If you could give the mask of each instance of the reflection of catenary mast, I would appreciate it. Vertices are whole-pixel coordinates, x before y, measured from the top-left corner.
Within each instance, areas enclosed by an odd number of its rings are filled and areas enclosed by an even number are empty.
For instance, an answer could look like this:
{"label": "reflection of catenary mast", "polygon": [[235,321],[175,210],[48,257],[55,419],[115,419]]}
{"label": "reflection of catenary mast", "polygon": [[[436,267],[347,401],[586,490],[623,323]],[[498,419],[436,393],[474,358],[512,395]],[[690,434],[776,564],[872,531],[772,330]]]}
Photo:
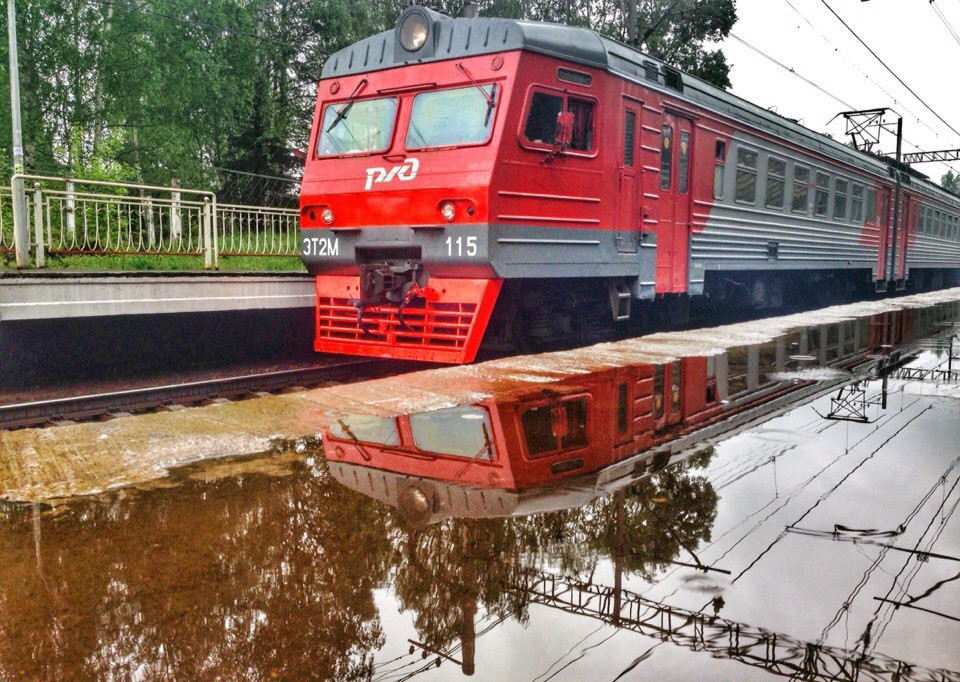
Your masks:
{"label": "reflection of catenary mast", "polygon": [[864,656],[856,652],[798,640],[776,632],[656,602],[629,591],[562,578],[554,575],[533,571],[524,586],[518,588],[534,602],[575,614],[589,616],[644,635],[667,640],[695,651],[703,651],[716,658],[731,659],[782,676],[806,680],[883,682],[937,682],[960,681],[960,672],[928,669],[878,654]]}

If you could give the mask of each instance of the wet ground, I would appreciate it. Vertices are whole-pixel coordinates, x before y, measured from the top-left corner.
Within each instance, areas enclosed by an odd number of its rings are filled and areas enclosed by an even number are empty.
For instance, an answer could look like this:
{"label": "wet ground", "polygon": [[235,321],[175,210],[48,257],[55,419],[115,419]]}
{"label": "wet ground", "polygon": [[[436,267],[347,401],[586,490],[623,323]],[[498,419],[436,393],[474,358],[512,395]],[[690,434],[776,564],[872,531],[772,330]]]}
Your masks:
{"label": "wet ground", "polygon": [[0,443],[0,557],[0,680],[164,680],[459,679],[525,680],[752,679],[960,680],[960,375],[960,291],[914,298],[911,304],[870,303],[801,316],[806,320],[769,320],[700,333],[666,334],[602,348],[416,374],[396,379],[93,424],[3,434]]}

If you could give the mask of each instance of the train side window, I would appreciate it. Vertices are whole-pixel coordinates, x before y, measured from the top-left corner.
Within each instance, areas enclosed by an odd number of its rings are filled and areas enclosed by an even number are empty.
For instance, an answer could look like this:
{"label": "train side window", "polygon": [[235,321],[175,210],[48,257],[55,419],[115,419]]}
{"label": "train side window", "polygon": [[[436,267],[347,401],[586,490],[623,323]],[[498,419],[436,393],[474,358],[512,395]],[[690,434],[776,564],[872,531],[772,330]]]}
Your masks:
{"label": "train side window", "polygon": [[663,365],[656,365],[654,369],[653,382],[653,393],[652,397],[653,401],[653,419],[658,420],[663,416],[664,402],[664,369]]}
{"label": "train side window", "polygon": [[872,188],[868,187],[866,193],[866,221],[873,224],[876,220],[876,190]]}
{"label": "train side window", "polygon": [[626,432],[628,424],[628,386],[626,382],[619,382],[617,389],[617,433],[622,433]]}
{"label": "train side window", "polygon": [[815,216],[824,217],[828,216],[829,202],[829,187],[830,177],[827,173],[816,172],[816,183],[814,207]]}
{"label": "train side window", "polygon": [[804,166],[796,165],[794,169],[794,175],[792,191],[792,211],[805,214],[808,212],[809,203],[810,179],[810,169]]}
{"label": "train side window", "polygon": [[634,111],[625,111],[624,134],[623,165],[627,167],[634,167],[636,115]]}
{"label": "train side window", "polygon": [[558,116],[563,110],[563,97],[542,92],[535,91],[532,96],[527,119],[524,130],[524,136],[531,142],[550,144],[554,144]]}
{"label": "train side window", "polygon": [[680,144],[678,166],[678,194],[686,194],[688,190],[689,172],[689,155],[690,135],[689,131],[680,131]]}
{"label": "train side window", "polygon": [[671,364],[671,412],[675,415],[680,412],[681,394],[681,389],[680,385],[681,379],[681,362],[677,360]]}
{"label": "train side window", "polygon": [[837,220],[845,220],[847,213],[847,197],[849,184],[847,180],[837,178],[835,184],[834,213],[833,217]]}
{"label": "train side window", "polygon": [[579,151],[589,151],[593,149],[595,102],[584,99],[537,91],[533,91],[524,128],[524,136],[528,141],[540,144],[553,145],[555,141],[557,118],[560,113],[566,111],[573,114],[573,127],[568,149]]}
{"label": "train side window", "polygon": [[672,179],[672,140],[673,128],[668,125],[662,125],[660,172],[660,186],[661,190],[670,190]]}
{"label": "train side window", "polygon": [[717,139],[715,147],[714,193],[714,199],[722,199],[724,195],[724,177],[726,150],[726,141]]}
{"label": "train side window", "polygon": [[918,210],[917,229],[917,234],[925,234],[926,227],[925,222],[926,224],[926,211],[925,207],[921,205]]}
{"label": "train side window", "polygon": [[786,161],[772,156],[768,158],[768,171],[765,207],[782,210],[784,205],[784,198],[786,167]]}
{"label": "train side window", "polygon": [[942,221],[942,216],[941,211],[935,209],[934,214],[934,236],[941,237],[943,236]]}
{"label": "train side window", "polygon": [[581,151],[590,151],[593,147],[593,134],[594,102],[577,98],[569,97],[567,101],[567,111],[574,115],[573,128],[569,148]]}
{"label": "train side window", "polygon": [[524,410],[521,414],[521,424],[527,451],[530,456],[538,456],[587,445],[587,427],[588,409],[586,396],[565,400],[559,405],[544,404]]}
{"label": "train side window", "polygon": [[737,154],[736,195],[736,201],[751,204],[756,204],[757,174],[757,164],[758,156],[757,152],[740,147]]}
{"label": "train side window", "polygon": [[852,187],[851,220],[853,223],[861,223],[863,220],[863,195],[864,189],[862,185],[854,184]]}

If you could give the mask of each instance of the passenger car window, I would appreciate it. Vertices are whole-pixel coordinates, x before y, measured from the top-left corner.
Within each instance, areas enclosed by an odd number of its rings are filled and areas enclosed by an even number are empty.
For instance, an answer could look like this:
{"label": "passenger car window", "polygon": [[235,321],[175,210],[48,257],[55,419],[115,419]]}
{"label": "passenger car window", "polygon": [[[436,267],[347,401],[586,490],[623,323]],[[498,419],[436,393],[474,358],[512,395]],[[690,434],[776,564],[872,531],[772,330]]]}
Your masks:
{"label": "passenger car window", "polygon": [[738,148],[737,161],[736,192],[736,200],[745,203],[756,204],[757,171],[757,162],[758,156],[757,152],[742,148]]}
{"label": "passenger car window", "polygon": [[873,224],[876,220],[876,190],[868,187],[866,193],[866,221]]}
{"label": "passenger car window", "polygon": [[803,166],[797,165],[794,170],[794,175],[792,197],[792,211],[804,214],[808,212],[809,200],[809,192],[810,172],[809,168]]}
{"label": "passenger car window", "polygon": [[857,223],[861,223],[863,220],[863,197],[864,189],[862,185],[854,184],[852,188],[851,221]]}
{"label": "passenger car window", "polygon": [[714,199],[722,199],[724,195],[724,178],[726,147],[726,141],[717,139],[715,147],[714,191]]}
{"label": "passenger car window", "polygon": [[405,142],[406,148],[416,148],[478,144],[485,142],[490,136],[497,93],[494,85],[488,84],[480,87],[470,86],[462,88],[439,90],[417,94],[413,101]]}
{"label": "passenger car window", "polygon": [[818,172],[816,175],[816,180],[815,201],[814,205],[815,211],[815,216],[824,217],[828,216],[829,200],[829,184],[830,178],[828,174]]}
{"label": "passenger car window", "polygon": [[835,187],[834,210],[834,219],[841,220],[846,219],[847,205],[848,181],[843,179],[837,179]]}
{"label": "passenger car window", "polygon": [[785,161],[771,156],[768,161],[768,172],[766,194],[766,207],[771,208],[782,209],[784,204],[784,198],[786,165]]}
{"label": "passenger car window", "polygon": [[317,156],[326,156],[377,152],[386,150],[389,146],[397,110],[397,99],[390,97],[330,104],[326,106],[322,117],[316,152]]}

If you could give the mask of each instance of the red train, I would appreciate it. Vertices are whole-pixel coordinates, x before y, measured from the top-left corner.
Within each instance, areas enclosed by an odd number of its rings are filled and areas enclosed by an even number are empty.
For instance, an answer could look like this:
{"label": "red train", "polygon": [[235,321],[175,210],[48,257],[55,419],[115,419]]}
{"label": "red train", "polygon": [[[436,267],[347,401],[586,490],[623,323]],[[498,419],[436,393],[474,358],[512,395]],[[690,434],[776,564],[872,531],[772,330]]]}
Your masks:
{"label": "red train", "polygon": [[[594,497],[593,491],[661,469],[679,454],[704,446],[850,382],[843,374],[822,382],[798,380],[795,370],[813,366],[852,369],[870,364],[885,371],[895,368],[909,343],[944,328],[942,323],[960,319],[960,304],[916,310],[906,310],[800,330],[763,344],[737,348],[713,357],[686,357],[667,364],[629,365],[570,377],[518,396],[492,397],[478,403],[390,418],[349,414],[331,421],[322,432],[325,455],[333,475],[344,484],[386,502],[435,519],[444,516],[503,516],[579,505]],[[579,482],[560,495],[543,488],[577,478]]]}
{"label": "red train", "polygon": [[694,297],[754,307],[776,307],[801,290],[824,291],[940,286],[957,280],[960,266],[960,200],[915,173],[904,192],[894,235],[892,169],[885,160],[854,150],[584,28],[489,18],[448,17],[414,4],[403,10],[395,27],[332,54],[323,69],[301,190],[302,259],[316,280],[316,350],[456,363],[472,361],[484,336],[493,343],[537,347],[556,338],[595,341],[653,316],[678,319]]}

